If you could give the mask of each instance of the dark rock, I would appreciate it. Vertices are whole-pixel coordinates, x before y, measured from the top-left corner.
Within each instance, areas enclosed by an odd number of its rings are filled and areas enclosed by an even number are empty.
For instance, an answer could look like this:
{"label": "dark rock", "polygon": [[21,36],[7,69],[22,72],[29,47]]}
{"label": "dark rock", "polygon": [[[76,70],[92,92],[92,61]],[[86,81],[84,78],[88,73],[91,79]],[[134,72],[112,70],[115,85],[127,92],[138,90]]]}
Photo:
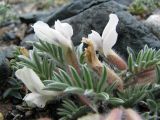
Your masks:
{"label": "dark rock", "polygon": [[2,52],[0,52],[0,83],[2,83],[6,82],[6,81],[10,75],[11,73],[11,69],[9,65],[9,61],[7,60]]}
{"label": "dark rock", "polygon": [[[160,38],[159,38],[152,33],[152,31],[141,22],[139,21],[127,11],[127,7],[124,5],[117,3],[120,2],[125,2],[125,0],[74,0],[73,2],[63,7],[59,10],[54,13],[48,18],[45,20],[47,21],[49,25],[53,25],[55,20],[59,19],[69,23],[73,26],[74,31],[74,35],[72,38],[74,45],[78,45],[83,37],[87,37],[88,34],[91,33],[91,30],[94,30],[101,34],[109,19],[109,13],[113,13],[117,14],[120,20],[117,29],[118,34],[119,34],[117,43],[114,47],[115,50],[126,58],[127,57],[127,53],[126,49],[128,45],[129,47],[133,48],[136,52],[143,48],[146,43],[149,47],[160,49]],[[33,38],[33,35],[29,39],[31,42]],[[131,0],[126,0],[130,2],[126,3],[128,4],[133,1]]]}
{"label": "dark rock", "polygon": [[[63,20],[65,19],[73,16],[83,12],[84,11],[92,7],[92,6],[96,6],[96,5],[110,1],[110,0],[74,0],[74,1],[63,7],[58,10],[49,16],[45,21],[46,22],[50,25],[53,25],[55,20],[60,19],[58,20]],[[121,4],[127,5],[127,6],[131,3],[132,3],[133,0],[115,0],[113,1],[116,1],[120,3]],[[111,0],[112,2],[113,0]]]}
{"label": "dark rock", "polygon": [[58,20],[63,20],[67,18],[71,17],[78,14],[91,7],[94,5],[99,4],[105,1],[110,1],[108,0],[74,0],[74,1],[63,7],[58,10],[50,16],[48,18],[45,22],[46,22],[50,25],[53,25],[55,20],[60,19]]}
{"label": "dark rock", "polygon": [[34,42],[38,41],[38,38],[34,35],[36,34],[31,34],[27,36],[22,40],[23,41],[19,44],[22,46],[29,49],[32,48],[32,42]]}
{"label": "dark rock", "polygon": [[0,54],[0,84],[2,81],[2,83],[6,82],[6,81],[9,77],[11,74],[11,70],[12,72],[10,65],[9,60],[7,60],[13,58],[13,53],[16,47],[17,46],[9,46],[2,49],[0,46],[0,51],[1,49]]}
{"label": "dark rock", "polygon": [[118,53],[119,53],[125,56],[126,57],[127,56],[127,52],[126,50],[127,46],[131,47],[132,48],[136,51],[137,51],[144,47],[145,43],[146,44],[151,47],[159,49],[160,47],[160,42],[158,38],[154,35],[151,32],[142,22],[140,22],[133,16],[127,11],[126,11],[125,7],[113,1],[108,1],[110,2],[106,2],[100,3],[89,8],[77,15],[67,19],[64,21],[69,23],[73,26],[74,32],[73,41],[75,45],[78,45],[80,42],[82,37],[84,37],[91,33],[91,30],[95,30],[101,34],[103,30],[109,19],[109,15],[110,13],[114,13],[117,14],[120,20],[118,26],[117,31],[119,35],[118,40],[115,46],[114,47]]}
{"label": "dark rock", "polygon": [[19,17],[22,23],[28,23],[26,24],[33,23],[34,23],[39,20],[42,20],[47,17],[52,13],[48,12],[36,12],[34,13],[27,13],[23,15],[22,15]]}
{"label": "dark rock", "polygon": [[14,32],[6,32],[5,34],[0,37],[0,41],[8,42],[16,39],[16,36]]}
{"label": "dark rock", "polygon": [[4,40],[8,41],[6,40],[14,40],[16,37],[15,33],[11,32],[7,32],[9,33],[6,33],[6,35],[4,39]]}
{"label": "dark rock", "polygon": [[9,58],[10,59],[14,57],[13,54],[16,49],[17,46],[13,45],[9,45],[11,46],[6,46],[0,47],[0,53],[4,55],[3,56],[6,58]]}

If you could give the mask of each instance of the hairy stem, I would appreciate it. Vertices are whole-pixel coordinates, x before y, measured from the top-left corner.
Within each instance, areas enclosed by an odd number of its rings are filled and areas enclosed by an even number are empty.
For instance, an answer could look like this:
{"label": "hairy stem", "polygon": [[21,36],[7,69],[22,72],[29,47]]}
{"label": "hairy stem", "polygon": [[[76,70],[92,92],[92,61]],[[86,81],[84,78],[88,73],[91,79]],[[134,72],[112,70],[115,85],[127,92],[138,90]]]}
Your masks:
{"label": "hairy stem", "polygon": [[125,61],[115,52],[113,50],[109,50],[111,51],[107,54],[107,58],[109,62],[116,66],[117,66],[118,69],[123,70],[127,69],[127,65]]}

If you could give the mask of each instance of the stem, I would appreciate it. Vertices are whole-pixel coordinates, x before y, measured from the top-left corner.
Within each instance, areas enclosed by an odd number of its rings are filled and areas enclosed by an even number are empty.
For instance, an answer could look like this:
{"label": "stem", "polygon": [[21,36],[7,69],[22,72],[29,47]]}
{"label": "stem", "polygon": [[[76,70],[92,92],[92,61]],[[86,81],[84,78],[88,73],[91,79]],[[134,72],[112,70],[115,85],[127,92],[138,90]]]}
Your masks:
{"label": "stem", "polygon": [[131,85],[138,84],[136,83],[143,85],[149,83],[153,83],[154,82],[156,78],[155,79],[156,75],[156,70],[153,68],[149,68],[151,69],[147,69],[140,72],[134,75],[135,76],[130,79],[132,80],[128,80],[131,82],[129,82],[124,86],[126,87]]}
{"label": "stem", "polygon": [[116,65],[118,69],[123,70],[127,69],[127,65],[125,61],[115,52],[113,50],[109,50],[111,51],[107,54],[106,58],[107,56],[108,61],[114,65]]}
{"label": "stem", "polygon": [[[102,73],[103,65],[99,60],[97,57],[95,52],[94,49],[92,41],[88,39],[83,39],[83,43],[84,42],[88,45],[86,49],[85,47],[85,54],[86,62],[90,65],[93,70],[97,72],[99,76],[102,76]],[[123,81],[121,79],[111,68],[107,67],[107,82],[110,84],[115,83],[113,82],[117,81],[117,86],[118,90],[123,90]]]}
{"label": "stem", "polygon": [[80,69],[78,61],[76,56],[73,50],[69,48],[68,47],[65,51],[65,56],[67,64],[68,64],[72,66],[76,69],[79,74],[80,74]]}
{"label": "stem", "polygon": [[89,99],[82,95],[78,95],[79,98],[82,103],[88,106],[96,113],[98,112],[96,108],[93,106],[89,100]]}

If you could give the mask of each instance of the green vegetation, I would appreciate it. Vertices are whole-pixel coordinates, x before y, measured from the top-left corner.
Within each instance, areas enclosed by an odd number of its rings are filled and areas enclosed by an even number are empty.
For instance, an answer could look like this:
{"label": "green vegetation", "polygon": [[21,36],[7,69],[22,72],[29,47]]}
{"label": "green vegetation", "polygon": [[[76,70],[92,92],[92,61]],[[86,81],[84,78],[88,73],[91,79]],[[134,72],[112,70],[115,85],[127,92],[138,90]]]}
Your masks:
{"label": "green vegetation", "polygon": [[[79,63],[80,73],[73,66],[67,65],[64,61],[64,56],[63,51],[60,46],[52,45],[46,42],[41,41],[34,44],[34,49],[30,57],[19,56],[19,60],[17,63],[18,68],[26,66],[34,70],[39,76],[43,81],[45,85],[45,90],[56,91],[62,92],[64,94],[78,96],[75,98],[79,101],[78,105],[74,98],[73,100],[66,97],[63,101],[62,105],[58,110],[57,114],[61,116],[61,120],[68,120],[78,118],[85,114],[89,112],[99,112],[99,107],[107,104],[109,110],[113,108],[113,107],[117,107],[122,106],[126,108],[134,108],[142,103],[144,103],[149,111],[142,111],[136,108],[145,118],[157,118],[160,114],[159,108],[160,102],[157,98],[157,95],[160,88],[160,69],[159,64],[160,56],[160,52],[146,46],[141,50],[138,54],[134,53],[132,49],[128,48],[129,57],[128,60],[128,65],[129,67],[127,71],[123,71],[124,85],[124,90],[120,91],[116,89],[116,82],[110,85],[106,82],[107,78],[106,64],[104,64],[101,76],[100,76],[85,63]],[[150,78],[152,82],[140,84],[136,80],[140,74],[151,68],[157,73],[155,77],[157,79]]]}
{"label": "green vegetation", "polygon": [[4,23],[8,22],[8,21],[16,19],[17,16],[12,12],[11,7],[9,4],[5,3],[6,4],[0,4],[0,25],[2,25]]}
{"label": "green vegetation", "polygon": [[132,14],[139,15],[149,14],[150,13],[155,10],[155,9],[160,7],[160,1],[158,0],[134,0],[134,2],[130,5],[129,10]]}

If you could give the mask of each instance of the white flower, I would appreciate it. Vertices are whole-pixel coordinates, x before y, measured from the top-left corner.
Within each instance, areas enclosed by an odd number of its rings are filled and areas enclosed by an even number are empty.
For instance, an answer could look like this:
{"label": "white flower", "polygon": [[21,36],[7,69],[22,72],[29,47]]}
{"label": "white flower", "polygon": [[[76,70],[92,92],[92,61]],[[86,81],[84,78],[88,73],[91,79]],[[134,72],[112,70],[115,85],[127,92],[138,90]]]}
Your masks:
{"label": "white flower", "polygon": [[73,34],[73,31],[72,26],[67,23],[61,23],[58,19],[55,23],[55,29],[49,27],[48,24],[45,23],[41,21],[36,22],[32,27],[34,28],[35,35],[41,40],[46,41],[52,44],[58,45],[64,47],[68,47],[72,48],[72,43],[71,38]]}
{"label": "white flower", "polygon": [[55,96],[59,95],[59,93],[54,91],[50,91],[44,90],[43,89],[45,86],[44,85],[38,76],[32,69],[25,67],[21,69],[18,69],[15,73],[16,77],[21,80],[32,93],[27,94],[24,98],[24,99],[29,106],[34,107],[36,106],[39,107],[43,108],[45,105],[47,101],[52,100]]}
{"label": "white flower", "polygon": [[86,115],[81,117],[82,118],[78,118],[78,120],[101,120],[102,118],[103,117],[99,114],[92,114],[90,113]]}
{"label": "white flower", "polygon": [[117,40],[118,35],[116,31],[116,27],[118,23],[119,20],[116,14],[110,14],[109,17],[110,18],[109,21],[103,31],[102,36],[98,35],[100,34],[96,32],[97,31],[92,30],[92,33],[88,35],[88,38],[92,40],[93,40],[95,50],[98,50],[102,52],[106,55],[108,54],[108,51],[109,53],[112,47],[113,47]]}

